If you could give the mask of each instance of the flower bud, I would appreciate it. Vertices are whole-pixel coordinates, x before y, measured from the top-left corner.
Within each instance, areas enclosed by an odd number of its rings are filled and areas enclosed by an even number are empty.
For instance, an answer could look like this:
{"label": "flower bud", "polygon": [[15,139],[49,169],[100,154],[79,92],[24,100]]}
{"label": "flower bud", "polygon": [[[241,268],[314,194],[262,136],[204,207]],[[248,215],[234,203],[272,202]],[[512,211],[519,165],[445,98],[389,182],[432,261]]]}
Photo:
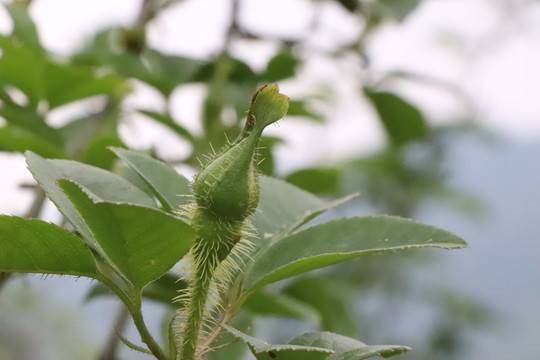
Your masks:
{"label": "flower bud", "polygon": [[258,142],[264,128],[282,118],[288,110],[289,100],[287,96],[280,94],[278,85],[265,85],[257,90],[252,96],[245,126],[237,140],[227,149],[218,156],[195,177],[193,188],[198,207],[220,220],[229,221],[243,221],[256,210],[259,198],[258,173],[256,167],[256,153]]}

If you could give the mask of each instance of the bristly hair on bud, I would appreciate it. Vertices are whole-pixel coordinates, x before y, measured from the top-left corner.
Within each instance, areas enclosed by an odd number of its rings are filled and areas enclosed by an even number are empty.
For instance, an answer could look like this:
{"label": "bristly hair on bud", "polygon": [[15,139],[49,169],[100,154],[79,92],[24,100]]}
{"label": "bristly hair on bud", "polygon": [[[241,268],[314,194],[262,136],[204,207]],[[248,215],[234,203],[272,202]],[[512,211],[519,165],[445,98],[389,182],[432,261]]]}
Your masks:
{"label": "bristly hair on bud", "polygon": [[[180,359],[185,360],[198,359],[205,349],[198,348],[199,334],[207,321],[211,322],[208,303],[213,303],[210,295],[216,291],[211,287],[219,284],[222,292],[226,281],[232,277],[225,269],[236,269],[230,261],[235,258],[235,248],[239,248],[239,253],[244,253],[248,247],[243,236],[249,228],[248,217],[255,211],[259,200],[259,174],[257,170],[257,150],[260,137],[265,127],[284,117],[287,112],[289,104],[289,97],[279,93],[278,84],[261,86],[251,97],[245,126],[237,139],[224,149],[206,166],[196,175],[192,187],[195,203],[190,206],[191,210],[190,220],[197,233],[196,241],[189,255],[188,274],[186,278],[190,285],[186,293],[180,295],[179,300],[185,305],[177,318],[184,320],[178,327],[177,340],[181,345]],[[226,266],[220,266],[227,258]]]}

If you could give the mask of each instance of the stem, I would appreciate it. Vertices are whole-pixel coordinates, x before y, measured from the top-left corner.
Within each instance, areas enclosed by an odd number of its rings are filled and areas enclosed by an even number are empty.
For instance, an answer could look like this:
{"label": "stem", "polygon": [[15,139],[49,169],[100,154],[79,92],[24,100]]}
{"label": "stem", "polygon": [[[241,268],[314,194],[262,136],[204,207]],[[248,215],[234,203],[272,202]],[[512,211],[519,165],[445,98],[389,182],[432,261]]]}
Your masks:
{"label": "stem", "polygon": [[45,193],[42,188],[36,186],[34,189],[35,197],[33,202],[30,208],[25,216],[25,218],[39,218],[39,215],[43,207],[46,197]]}
{"label": "stem", "polygon": [[12,277],[13,273],[4,272],[0,272],[0,290],[1,290],[3,286],[7,283],[10,278]]}
{"label": "stem", "polygon": [[216,66],[210,82],[209,93],[205,101],[203,116],[203,123],[205,135],[208,139],[216,139],[223,134],[224,129],[221,123],[221,115],[225,102],[227,88],[233,65],[232,59],[229,54],[230,49],[235,35],[239,32],[238,22],[239,4],[239,0],[231,0],[231,21],[225,35],[224,43],[222,52],[216,59]]}
{"label": "stem", "polygon": [[223,329],[221,325],[225,323],[228,323],[234,316],[236,309],[237,308],[231,307],[229,308],[223,312],[221,317],[214,328],[212,330],[202,345],[203,348],[210,346],[217,338],[221,333]]}
{"label": "stem", "polygon": [[116,355],[120,341],[117,332],[122,333],[126,326],[129,319],[129,312],[124,304],[121,304],[121,307],[119,309],[115,320],[114,327],[110,333],[106,344],[98,360],[116,360],[117,356]]}
{"label": "stem", "polygon": [[[228,295],[230,295],[232,287],[226,293],[222,294],[221,299],[221,303],[224,309],[221,313],[220,318],[216,322],[214,326],[202,345],[203,349],[204,348],[210,347],[212,343],[216,340],[221,333],[223,329],[222,324],[227,324],[235,316],[236,312],[241,306],[246,299],[251,295],[251,292],[242,293],[238,298],[235,294],[234,300],[227,299]],[[241,282],[236,284],[237,287]]]}
{"label": "stem", "polygon": [[130,295],[123,290],[113,281],[102,275],[95,278],[96,280],[101,281],[115,293],[125,305],[131,315],[135,325],[141,337],[141,341],[146,344],[148,348],[157,359],[162,360],[169,360],[168,357],[157,342],[152,336],[145,324],[142,312],[141,294],[142,294],[141,290],[136,288],[131,288]]}
{"label": "stem", "polygon": [[158,1],[152,0],[143,0],[136,22],[133,28],[139,28],[144,29],[149,22],[157,16],[159,10],[159,6]]}
{"label": "stem", "polygon": [[213,273],[218,263],[218,259],[217,254],[209,254],[213,249],[208,247],[201,243],[198,244],[202,245],[194,247],[194,255],[197,265],[195,271],[193,284],[191,285],[190,300],[187,317],[183,334],[181,353],[181,360],[191,360],[195,359],[200,330],[202,325],[209,289],[211,282]]}
{"label": "stem", "polygon": [[129,309],[136,327],[141,337],[141,340],[146,344],[148,348],[157,359],[162,360],[168,360],[168,357],[165,353],[161,348],[157,342],[152,336],[145,324],[142,314],[141,308],[139,303],[137,308],[133,309]]}

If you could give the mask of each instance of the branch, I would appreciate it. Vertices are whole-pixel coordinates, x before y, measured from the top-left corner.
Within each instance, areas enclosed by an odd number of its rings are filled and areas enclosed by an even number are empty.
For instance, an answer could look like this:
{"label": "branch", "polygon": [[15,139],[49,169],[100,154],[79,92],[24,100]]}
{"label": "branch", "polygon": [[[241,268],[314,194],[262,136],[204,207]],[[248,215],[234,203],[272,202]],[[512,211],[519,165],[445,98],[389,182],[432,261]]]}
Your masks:
{"label": "branch", "polygon": [[114,326],[108,337],[106,344],[98,360],[116,360],[117,358],[118,345],[120,344],[120,339],[117,333],[120,334],[123,332],[126,326],[129,319],[129,312],[124,304],[122,304],[118,311],[115,321]]}

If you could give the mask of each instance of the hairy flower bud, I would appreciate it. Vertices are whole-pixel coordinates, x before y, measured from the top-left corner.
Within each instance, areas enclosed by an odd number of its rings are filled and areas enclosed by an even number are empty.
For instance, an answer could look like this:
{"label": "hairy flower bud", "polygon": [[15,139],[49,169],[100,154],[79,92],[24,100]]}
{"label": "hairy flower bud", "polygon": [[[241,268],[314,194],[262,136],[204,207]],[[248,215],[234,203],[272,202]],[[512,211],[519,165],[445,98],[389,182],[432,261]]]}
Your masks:
{"label": "hairy flower bud", "polygon": [[264,128],[270,124],[275,122],[284,116],[288,110],[289,98],[279,92],[278,84],[260,87],[252,97],[244,129],[236,141],[227,149],[219,155],[196,176],[193,187],[197,203],[201,208],[219,219],[229,221],[242,221],[253,213],[258,204],[259,194],[258,176],[255,159],[258,142]]}

